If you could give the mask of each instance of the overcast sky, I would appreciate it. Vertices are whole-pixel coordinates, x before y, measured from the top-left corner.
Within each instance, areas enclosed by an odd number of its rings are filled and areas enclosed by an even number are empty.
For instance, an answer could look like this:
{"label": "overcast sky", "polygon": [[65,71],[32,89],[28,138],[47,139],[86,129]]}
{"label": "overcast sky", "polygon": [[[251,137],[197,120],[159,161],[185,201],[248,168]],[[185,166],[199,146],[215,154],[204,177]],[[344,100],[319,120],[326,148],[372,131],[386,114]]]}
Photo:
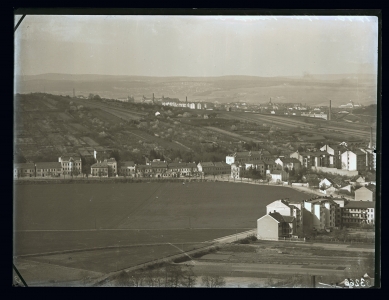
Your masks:
{"label": "overcast sky", "polygon": [[[25,75],[52,73],[163,76],[212,76],[235,75],[270,76],[286,76],[301,75],[305,72],[313,74],[377,73],[378,21],[376,17],[298,17],[188,16],[37,16],[27,15],[15,33],[15,74]],[[20,17],[15,16],[15,25]]]}

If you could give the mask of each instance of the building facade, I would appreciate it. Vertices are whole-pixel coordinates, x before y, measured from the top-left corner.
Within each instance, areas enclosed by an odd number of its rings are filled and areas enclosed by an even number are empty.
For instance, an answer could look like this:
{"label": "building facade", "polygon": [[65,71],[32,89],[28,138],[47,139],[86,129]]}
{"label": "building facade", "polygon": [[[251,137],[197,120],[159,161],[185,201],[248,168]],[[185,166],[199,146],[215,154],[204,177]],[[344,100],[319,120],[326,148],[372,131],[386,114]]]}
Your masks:
{"label": "building facade", "polygon": [[35,164],[33,163],[18,163],[14,164],[14,177],[15,179],[23,177],[35,177]]}
{"label": "building facade", "polygon": [[36,170],[36,177],[58,177],[63,174],[62,173],[62,164],[59,162],[38,162],[35,164]]}
{"label": "building facade", "polygon": [[343,207],[342,218],[342,224],[347,227],[357,227],[363,224],[375,224],[375,202],[361,201],[350,201]]}
{"label": "building facade", "polygon": [[65,156],[60,156],[58,160],[61,164],[63,172],[63,174],[68,175],[73,175],[71,174],[77,175],[82,173],[82,164],[81,157],[79,156],[73,156],[67,155]]}

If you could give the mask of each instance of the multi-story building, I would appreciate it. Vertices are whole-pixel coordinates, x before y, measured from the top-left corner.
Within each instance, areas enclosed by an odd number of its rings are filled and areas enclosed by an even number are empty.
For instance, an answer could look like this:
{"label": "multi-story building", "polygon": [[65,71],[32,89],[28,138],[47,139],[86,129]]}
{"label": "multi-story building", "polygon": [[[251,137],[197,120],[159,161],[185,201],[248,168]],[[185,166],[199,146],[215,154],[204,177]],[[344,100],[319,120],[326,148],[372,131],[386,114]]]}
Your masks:
{"label": "multi-story building", "polygon": [[151,165],[137,165],[136,168],[136,177],[153,177],[153,167],[152,169]]}
{"label": "multi-story building", "polygon": [[213,162],[199,162],[197,165],[197,167],[198,171],[203,173],[205,175],[212,175],[214,173],[214,169],[215,167]]}
{"label": "multi-story building", "polygon": [[288,216],[296,218],[295,219],[294,233],[298,235],[303,235],[303,206],[302,201],[291,201],[288,199],[281,199],[273,202],[266,206],[266,214],[270,214],[272,212],[276,212],[284,216]]}
{"label": "multi-story building", "polygon": [[33,163],[18,163],[14,164],[14,178],[16,179],[22,177],[35,177],[35,164]]}
{"label": "multi-story building", "polygon": [[195,163],[170,163],[169,162],[167,171],[171,177],[188,176],[193,176],[196,172],[197,174],[197,167]]}
{"label": "multi-story building", "polygon": [[60,162],[38,162],[35,164],[36,172],[36,177],[57,177],[61,175],[62,173],[62,166]]}
{"label": "multi-story building", "polygon": [[344,170],[353,171],[365,171],[366,169],[366,154],[359,149],[358,149],[354,151],[348,150],[343,152],[341,156],[342,165],[342,169]]}
{"label": "multi-story building", "polygon": [[342,218],[342,222],[343,226],[351,227],[358,226],[362,224],[375,224],[375,202],[361,201],[349,201],[343,208]]}
{"label": "multi-story building", "polygon": [[245,168],[244,167],[244,166],[239,163],[232,163],[231,166],[231,178],[236,179],[240,179],[240,177]]}
{"label": "multi-story building", "polygon": [[342,214],[344,206],[346,205],[348,201],[344,198],[331,198],[334,202],[338,204],[338,205],[335,210],[335,226],[336,228],[340,228],[343,226],[342,221]]}
{"label": "multi-story building", "polygon": [[237,162],[244,163],[251,161],[253,162],[260,161],[262,157],[262,151],[245,151],[243,152],[236,152],[227,156],[226,157],[226,163],[230,165]]}
{"label": "multi-story building", "polygon": [[59,157],[58,161],[60,162],[62,166],[63,174],[68,175],[77,174],[77,175],[82,173],[82,165],[81,158],[80,156],[66,155],[64,156]]}
{"label": "multi-story building", "polygon": [[110,159],[105,159],[104,162],[107,163],[108,167],[108,175],[109,177],[116,176],[117,174],[117,163],[115,159],[116,158],[108,158]]}
{"label": "multi-story building", "polygon": [[231,165],[224,162],[215,162],[214,165],[214,171],[213,175],[228,174],[232,173],[231,172]]}
{"label": "multi-story building", "polygon": [[250,168],[254,169],[260,172],[261,175],[265,175],[266,171],[266,166],[265,162],[261,161],[249,161],[245,163],[245,169],[248,170]]}
{"label": "multi-story building", "polygon": [[98,162],[92,165],[91,168],[91,176],[102,177],[108,177],[109,175],[109,167],[107,162],[105,161],[103,162]]}
{"label": "multi-story building", "polygon": [[301,162],[296,158],[280,157],[275,160],[275,163],[280,166],[280,168],[284,170],[287,168],[288,170],[292,170],[299,171],[301,168]]}
{"label": "multi-story building", "polygon": [[165,173],[166,173],[168,168],[168,164],[166,162],[162,161],[154,161],[149,163],[152,168],[153,172],[157,178],[162,178]]}
{"label": "multi-story building", "polygon": [[126,176],[135,177],[136,170],[136,166],[134,162],[132,161],[131,161],[122,162],[122,163],[120,167],[120,173],[122,176]]}
{"label": "multi-story building", "polygon": [[329,229],[335,227],[336,221],[336,209],[339,204],[330,199],[321,198],[305,201],[304,202],[304,227],[308,229],[311,228],[319,230]]}

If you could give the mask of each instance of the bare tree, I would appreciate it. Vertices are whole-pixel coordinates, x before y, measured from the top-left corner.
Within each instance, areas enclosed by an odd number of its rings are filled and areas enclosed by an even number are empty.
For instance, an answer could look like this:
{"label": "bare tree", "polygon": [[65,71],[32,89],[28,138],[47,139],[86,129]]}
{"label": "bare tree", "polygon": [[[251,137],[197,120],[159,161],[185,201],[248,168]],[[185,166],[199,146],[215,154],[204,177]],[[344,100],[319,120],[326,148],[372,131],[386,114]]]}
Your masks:
{"label": "bare tree", "polygon": [[219,275],[206,275],[202,277],[202,282],[205,287],[210,288],[215,288],[222,287],[226,285],[226,281],[225,281],[224,277],[223,277]]}
{"label": "bare tree", "polygon": [[130,285],[135,287],[139,287],[143,285],[145,278],[145,276],[143,272],[141,271],[136,271],[130,275]]}
{"label": "bare tree", "polygon": [[124,271],[122,271],[116,278],[117,282],[119,286],[128,286],[130,282],[128,281],[130,281],[130,277],[128,273]]}
{"label": "bare tree", "polygon": [[193,287],[196,285],[197,277],[194,273],[193,271],[193,267],[192,265],[188,265],[186,271],[185,269],[184,276],[183,285],[186,287]]}

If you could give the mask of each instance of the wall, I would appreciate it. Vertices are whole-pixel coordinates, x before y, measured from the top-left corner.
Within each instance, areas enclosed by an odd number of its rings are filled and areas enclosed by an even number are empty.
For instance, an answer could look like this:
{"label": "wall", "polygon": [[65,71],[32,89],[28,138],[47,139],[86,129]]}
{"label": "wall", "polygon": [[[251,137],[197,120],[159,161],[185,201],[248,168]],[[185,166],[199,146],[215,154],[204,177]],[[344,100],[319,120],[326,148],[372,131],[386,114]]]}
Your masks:
{"label": "wall", "polygon": [[370,191],[370,190],[363,188],[362,188],[355,191],[355,201],[361,201],[359,200],[366,201],[373,201],[373,192]]}
{"label": "wall", "polygon": [[267,215],[257,220],[257,238],[260,239],[267,239],[278,240],[278,222],[270,216],[268,215]]}

